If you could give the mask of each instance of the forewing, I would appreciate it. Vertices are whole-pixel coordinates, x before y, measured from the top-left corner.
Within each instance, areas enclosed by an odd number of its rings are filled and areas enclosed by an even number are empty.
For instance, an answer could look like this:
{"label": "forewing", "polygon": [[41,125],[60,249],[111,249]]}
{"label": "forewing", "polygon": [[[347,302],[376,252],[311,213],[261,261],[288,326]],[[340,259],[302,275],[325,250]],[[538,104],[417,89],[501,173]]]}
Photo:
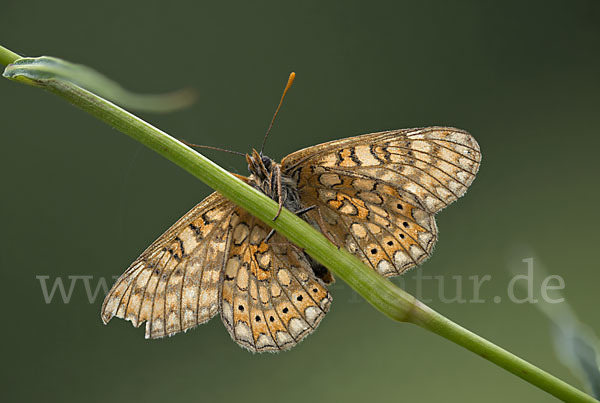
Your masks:
{"label": "forewing", "polygon": [[446,127],[431,127],[419,129],[409,129],[369,134],[330,142],[307,148],[291,154],[282,160],[282,172],[298,179],[299,188],[306,185],[313,172],[313,167],[322,167],[333,173],[342,174],[353,177],[367,177],[376,179],[380,182],[413,194],[429,212],[435,213],[464,194],[474,179],[479,167],[481,156],[479,146],[475,140],[468,132],[458,129]]}
{"label": "forewing", "polygon": [[478,145],[471,135],[459,129],[432,127],[369,134],[323,144],[299,151],[288,156],[282,162],[282,171],[297,180],[300,197],[304,206],[318,206],[307,215],[339,246],[346,247],[386,277],[397,275],[420,263],[430,255],[437,236],[434,214],[464,194],[473,180],[478,169],[481,157]]}
{"label": "forewing", "polygon": [[279,351],[291,348],[316,328],[328,310],[332,299],[325,286],[314,274],[308,260],[302,251],[277,233],[265,243],[270,228],[240,208],[232,214],[231,227],[231,245],[224,273],[220,302],[222,320],[234,341],[251,351]]}
{"label": "forewing", "polygon": [[115,316],[128,320],[136,327],[146,322],[146,338],[159,338],[189,329],[212,318],[218,311],[219,282],[226,256],[231,213],[237,207],[217,193],[213,193],[187,213],[142,253],[116,282],[106,297],[102,307],[102,320],[106,323]]}

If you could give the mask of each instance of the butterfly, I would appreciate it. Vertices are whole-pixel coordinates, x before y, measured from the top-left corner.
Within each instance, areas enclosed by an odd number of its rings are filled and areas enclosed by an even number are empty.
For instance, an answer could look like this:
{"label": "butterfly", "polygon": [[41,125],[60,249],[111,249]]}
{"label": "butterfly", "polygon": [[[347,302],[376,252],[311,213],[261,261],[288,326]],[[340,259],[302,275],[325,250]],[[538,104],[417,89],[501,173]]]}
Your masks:
{"label": "butterfly", "polygon": [[[114,316],[130,320],[136,328],[146,321],[146,338],[159,338],[187,330],[207,321],[218,313],[234,341],[251,351],[276,351],[289,349],[314,330],[329,309],[332,299],[326,286],[334,280],[328,270],[279,234],[269,237],[270,227],[215,192],[194,207],[146,249],[117,281],[108,294],[102,306],[102,318],[105,324]],[[478,172],[481,156],[478,144],[468,132],[448,127],[431,127],[373,133],[330,142],[306,148],[286,156],[280,164],[254,150],[247,158],[250,176],[238,178],[263,192],[293,212],[297,212],[338,246],[346,248],[384,277],[396,276],[421,263],[430,255],[437,237],[435,214],[464,194]]]}
{"label": "butterfly", "polygon": [[[146,322],[145,337],[154,339],[176,334],[206,322],[218,313],[233,340],[252,352],[288,350],[314,331],[330,308],[332,298],[327,288],[334,278],[327,269],[267,225],[216,192],[195,206],[145,250],[117,280],[103,302],[101,316],[105,324],[115,316],[131,321],[135,328]],[[388,277],[400,275],[429,257],[437,238],[435,214],[464,194],[474,179],[481,161],[481,152],[477,141],[466,131],[449,127],[428,127],[378,132],[329,142],[306,148],[288,155],[279,163],[255,150],[246,156],[250,175],[237,177],[303,218],[336,245],[347,249],[382,276]]]}

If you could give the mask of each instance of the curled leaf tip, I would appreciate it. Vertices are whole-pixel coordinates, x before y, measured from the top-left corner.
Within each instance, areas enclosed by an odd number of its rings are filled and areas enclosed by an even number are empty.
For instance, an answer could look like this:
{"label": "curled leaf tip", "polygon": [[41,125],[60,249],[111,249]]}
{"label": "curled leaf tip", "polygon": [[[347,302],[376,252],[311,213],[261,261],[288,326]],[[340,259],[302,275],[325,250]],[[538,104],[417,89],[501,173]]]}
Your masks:
{"label": "curled leaf tip", "polygon": [[120,84],[89,67],[53,57],[42,56],[35,58],[20,58],[6,68],[3,74],[5,78],[30,84],[39,85],[49,80],[66,81],[85,89],[121,106],[142,112],[165,113],[175,111],[188,107],[194,103],[197,98],[197,92],[191,88],[187,88],[163,94],[141,94],[132,92],[123,88]]}

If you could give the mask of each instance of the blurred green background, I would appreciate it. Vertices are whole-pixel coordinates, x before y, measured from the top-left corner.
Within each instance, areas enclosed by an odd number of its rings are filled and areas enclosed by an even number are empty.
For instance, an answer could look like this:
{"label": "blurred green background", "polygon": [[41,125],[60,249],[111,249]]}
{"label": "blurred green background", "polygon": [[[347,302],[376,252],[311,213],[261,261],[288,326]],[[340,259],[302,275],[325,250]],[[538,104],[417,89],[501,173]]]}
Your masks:
{"label": "blurred green background", "polygon": [[[478,139],[484,155],[479,176],[465,197],[439,215],[440,238],[435,253],[420,269],[423,275],[442,276],[446,297],[453,295],[453,276],[462,276],[465,298],[472,298],[469,276],[493,276],[479,291],[484,303],[443,303],[437,281],[423,281],[422,295],[441,313],[579,387],[583,385],[554,355],[550,324],[532,304],[516,304],[506,298],[510,267],[525,272],[523,245],[535,252],[536,261],[565,280],[564,294],[579,316],[593,329],[600,333],[599,299],[600,267],[597,260],[600,126],[600,3],[596,1],[318,2],[193,2],[148,0],[143,2],[3,1],[0,7],[0,44],[24,55],[50,55],[89,65],[138,92],[160,92],[188,86],[198,90],[200,97],[194,107],[168,115],[140,115],[170,134],[194,142],[244,151],[259,146],[290,70],[297,73],[296,83],[290,92],[265,151],[276,160],[300,148],[333,139],[381,130],[442,124],[467,129]],[[0,83],[2,146],[1,248],[3,322],[2,337],[2,401],[111,402],[285,401],[528,402],[555,401],[552,397],[462,348],[412,325],[394,323],[370,307],[340,281],[331,288],[335,303],[317,331],[289,353],[252,355],[234,344],[218,318],[184,335],[157,341],[144,340],[143,331],[118,318],[105,327],[99,317],[102,295],[90,304],[81,279],[75,285],[70,303],[65,304],[58,294],[46,305],[37,275],[49,276],[48,286],[59,276],[69,288],[69,276],[94,276],[91,283],[122,273],[146,246],[211,190],[174,165],[56,97],[3,79]],[[211,158],[233,172],[246,173],[245,162],[237,156],[207,151]],[[413,270],[404,281],[409,292],[418,292]]]}

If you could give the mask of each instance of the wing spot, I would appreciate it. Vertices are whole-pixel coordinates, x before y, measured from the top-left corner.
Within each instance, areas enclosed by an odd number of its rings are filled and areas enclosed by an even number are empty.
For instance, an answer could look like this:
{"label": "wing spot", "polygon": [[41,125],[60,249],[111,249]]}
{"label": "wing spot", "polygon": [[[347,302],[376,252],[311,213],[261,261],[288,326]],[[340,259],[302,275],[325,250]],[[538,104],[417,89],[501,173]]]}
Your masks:
{"label": "wing spot", "polygon": [[275,320],[276,319],[272,316],[269,317],[270,322],[274,322]]}
{"label": "wing spot", "polygon": [[316,292],[317,294],[318,290],[317,288],[313,288],[313,290],[312,290],[315,294]]}
{"label": "wing spot", "polygon": [[392,246],[393,246],[393,240],[392,242],[391,240],[387,242],[387,245]]}
{"label": "wing spot", "polygon": [[282,310],[283,313],[288,313],[289,309],[286,307],[285,306]]}
{"label": "wing spot", "polygon": [[262,321],[261,320],[260,316],[258,315],[255,316],[255,321],[258,322]]}
{"label": "wing spot", "polygon": [[405,237],[405,235],[403,234],[399,234],[399,237],[402,239],[406,238]]}
{"label": "wing spot", "polygon": [[298,295],[296,299],[298,300],[296,301],[300,301],[299,302],[303,300],[303,296],[302,295]]}
{"label": "wing spot", "polygon": [[402,225],[406,228],[410,227],[409,226],[408,222],[404,221]]}
{"label": "wing spot", "polygon": [[371,252],[374,256],[377,252],[377,249],[376,248],[372,248],[374,249],[371,249]]}
{"label": "wing spot", "polygon": [[238,308],[239,311],[242,312],[244,311],[244,307],[243,305],[239,305]]}
{"label": "wing spot", "polygon": [[324,185],[327,186],[331,187],[342,183],[342,182],[340,178],[337,174],[331,173],[326,173],[319,176],[319,182]]}
{"label": "wing spot", "polygon": [[402,204],[398,203],[396,207],[397,207],[398,210],[402,210],[403,208]]}
{"label": "wing spot", "polygon": [[193,231],[198,235],[201,233],[200,230],[201,229],[193,224],[189,224],[189,228]]}

